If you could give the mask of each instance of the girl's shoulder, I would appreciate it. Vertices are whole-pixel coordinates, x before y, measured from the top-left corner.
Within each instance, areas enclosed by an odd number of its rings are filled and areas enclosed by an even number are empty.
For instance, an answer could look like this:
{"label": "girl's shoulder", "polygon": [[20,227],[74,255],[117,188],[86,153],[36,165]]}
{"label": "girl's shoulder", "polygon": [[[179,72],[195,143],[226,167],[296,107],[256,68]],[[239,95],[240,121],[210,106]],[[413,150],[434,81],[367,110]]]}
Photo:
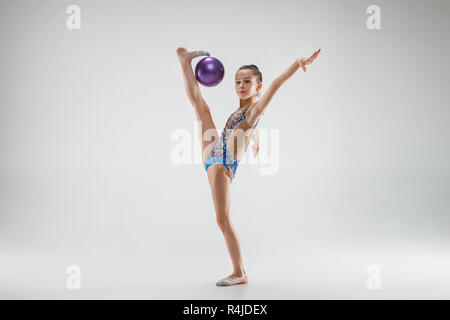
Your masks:
{"label": "girl's shoulder", "polygon": [[264,115],[264,113],[258,116],[253,110],[257,104],[258,102],[257,100],[257,102],[250,106],[246,113],[246,117],[245,117],[250,127],[254,127],[259,121],[262,115]]}

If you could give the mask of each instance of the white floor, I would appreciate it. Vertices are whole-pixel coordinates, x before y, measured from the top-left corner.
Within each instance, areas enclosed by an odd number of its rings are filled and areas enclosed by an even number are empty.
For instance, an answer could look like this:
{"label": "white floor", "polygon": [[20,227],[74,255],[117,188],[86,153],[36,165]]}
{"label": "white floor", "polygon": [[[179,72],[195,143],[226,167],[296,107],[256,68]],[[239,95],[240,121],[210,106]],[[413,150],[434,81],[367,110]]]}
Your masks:
{"label": "white floor", "polygon": [[[421,244],[412,242],[408,245],[396,243],[375,245],[366,243],[324,243],[312,245],[305,241],[282,246],[280,240],[270,249],[248,241],[244,247],[245,266],[249,277],[249,284],[231,287],[216,287],[215,282],[230,273],[231,267],[224,243],[217,237],[208,242],[195,238],[185,238],[181,246],[176,246],[172,243],[159,243],[130,247],[124,242],[122,246],[113,240],[109,243],[62,247],[55,244],[46,248],[35,246],[0,247],[0,298],[5,299],[450,299],[450,256],[447,244]],[[66,280],[71,276],[65,273],[69,265],[79,265],[81,289],[69,291]],[[373,280],[374,274],[368,274],[370,264],[379,267],[379,289],[369,289],[367,283],[369,278]]]}

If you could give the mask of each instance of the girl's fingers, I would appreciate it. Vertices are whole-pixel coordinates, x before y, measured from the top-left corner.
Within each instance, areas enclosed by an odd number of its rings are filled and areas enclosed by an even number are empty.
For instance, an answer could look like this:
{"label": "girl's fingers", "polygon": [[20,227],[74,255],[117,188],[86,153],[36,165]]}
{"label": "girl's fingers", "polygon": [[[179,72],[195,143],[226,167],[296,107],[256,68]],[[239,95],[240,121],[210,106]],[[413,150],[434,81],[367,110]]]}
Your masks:
{"label": "girl's fingers", "polygon": [[304,72],[306,72],[305,64],[306,65],[311,64],[317,56],[319,53],[321,49],[317,50],[319,51],[314,52],[314,54],[309,58],[305,60],[303,64],[302,65],[300,61],[300,64]]}
{"label": "girl's fingers", "polygon": [[320,49],[317,51],[308,59],[309,63],[310,63],[316,58],[320,51]]}

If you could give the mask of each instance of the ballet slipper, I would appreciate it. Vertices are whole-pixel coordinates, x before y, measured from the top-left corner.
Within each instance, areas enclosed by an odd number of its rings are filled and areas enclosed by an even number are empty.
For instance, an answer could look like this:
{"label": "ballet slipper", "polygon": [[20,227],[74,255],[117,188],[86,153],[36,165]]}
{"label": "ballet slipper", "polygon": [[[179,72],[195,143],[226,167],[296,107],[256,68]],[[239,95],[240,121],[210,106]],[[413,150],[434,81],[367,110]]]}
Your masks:
{"label": "ballet slipper", "polygon": [[244,279],[247,275],[245,274],[242,276],[234,279],[227,277],[226,278],[219,280],[216,284],[216,286],[230,286],[238,284],[243,284],[241,283],[235,283],[238,282],[240,280]]}

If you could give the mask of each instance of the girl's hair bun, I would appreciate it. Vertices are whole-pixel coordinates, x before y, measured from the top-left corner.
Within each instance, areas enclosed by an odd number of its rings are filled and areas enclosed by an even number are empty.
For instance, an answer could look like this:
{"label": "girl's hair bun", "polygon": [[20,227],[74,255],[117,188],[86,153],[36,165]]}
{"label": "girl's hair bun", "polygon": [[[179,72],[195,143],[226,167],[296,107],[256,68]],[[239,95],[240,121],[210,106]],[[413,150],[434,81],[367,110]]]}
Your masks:
{"label": "girl's hair bun", "polygon": [[250,65],[244,65],[239,68],[238,71],[244,69],[249,69],[253,70],[254,75],[257,77],[257,81],[262,82],[262,75],[259,69],[256,65],[252,64]]}

